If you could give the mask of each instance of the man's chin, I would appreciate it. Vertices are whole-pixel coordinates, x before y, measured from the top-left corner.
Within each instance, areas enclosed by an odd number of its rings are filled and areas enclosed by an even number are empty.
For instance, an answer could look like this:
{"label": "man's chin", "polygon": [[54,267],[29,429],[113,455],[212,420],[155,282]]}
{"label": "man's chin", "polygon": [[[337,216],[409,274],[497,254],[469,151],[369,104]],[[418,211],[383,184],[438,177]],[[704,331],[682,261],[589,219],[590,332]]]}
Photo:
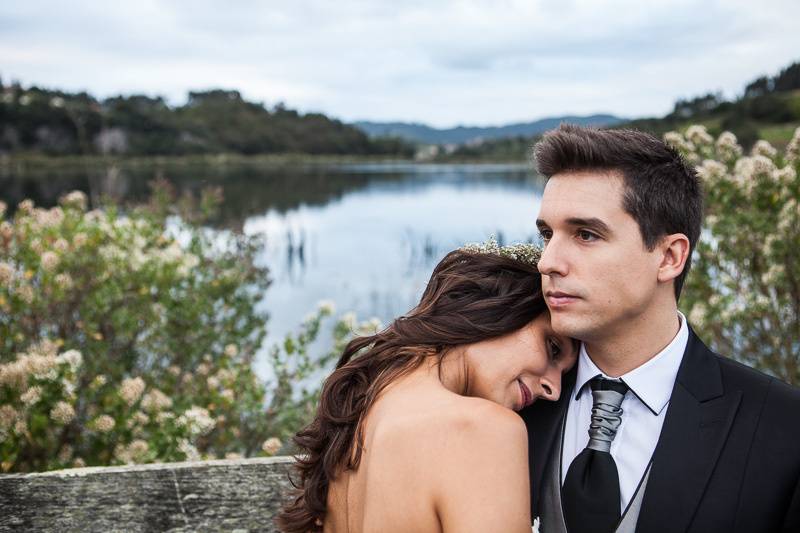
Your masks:
{"label": "man's chin", "polygon": [[555,312],[551,311],[550,315],[551,321],[551,326],[557,334],[581,340],[591,335],[592,325],[582,318],[566,312]]}

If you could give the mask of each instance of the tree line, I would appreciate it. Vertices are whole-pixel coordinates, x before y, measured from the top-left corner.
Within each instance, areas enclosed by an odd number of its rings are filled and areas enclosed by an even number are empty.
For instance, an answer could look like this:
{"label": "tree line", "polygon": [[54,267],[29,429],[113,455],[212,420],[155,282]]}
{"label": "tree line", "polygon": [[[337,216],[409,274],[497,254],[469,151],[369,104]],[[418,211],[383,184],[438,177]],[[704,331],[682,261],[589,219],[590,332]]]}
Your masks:
{"label": "tree line", "polygon": [[100,100],[85,92],[73,93],[36,87],[23,88],[19,83],[4,85],[0,79],[0,153],[32,152],[53,155],[181,155],[214,153],[259,154],[291,153],[304,154],[413,156],[414,146],[397,138],[371,139],[359,129],[318,113],[300,113],[281,104],[268,108],[264,104],[246,101],[236,90],[214,90],[190,92],[184,106],[170,106],[164,98],[141,95],[117,96]]}

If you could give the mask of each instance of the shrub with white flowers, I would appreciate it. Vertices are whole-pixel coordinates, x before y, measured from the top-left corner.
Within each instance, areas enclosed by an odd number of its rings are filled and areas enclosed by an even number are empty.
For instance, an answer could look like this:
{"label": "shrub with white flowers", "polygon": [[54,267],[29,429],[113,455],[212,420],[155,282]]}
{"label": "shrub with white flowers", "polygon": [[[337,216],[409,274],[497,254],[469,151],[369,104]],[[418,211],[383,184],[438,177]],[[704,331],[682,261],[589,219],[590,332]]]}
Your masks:
{"label": "shrub with white flowers", "polygon": [[[307,348],[319,332],[321,320],[334,311],[327,301],[270,358],[281,365],[267,384],[253,373],[253,358],[265,335],[266,315],[257,309],[268,284],[267,270],[253,261],[262,244],[258,239],[233,235],[222,249],[211,233],[189,223],[180,224],[180,241],[167,221],[173,199],[164,187],[157,189],[149,205],[128,210],[124,215],[113,206],[87,212],[87,197],[78,191],[64,196],[59,206],[44,210],[26,199],[9,220],[6,206],[0,202],[0,472],[44,471],[57,468],[277,454],[284,440],[303,425],[314,408],[318,388],[307,378],[333,357],[311,358]],[[298,383],[312,383],[300,391]]]}
{"label": "shrub with white flowers", "polygon": [[701,126],[691,126],[685,134],[669,132],[664,140],[679,149],[687,159],[695,164],[705,190],[706,214],[704,227],[680,305],[702,337],[721,353],[734,354],[742,360],[794,384],[800,384],[800,203],[800,127],[784,150],[778,150],[765,140],[758,140],[746,156],[732,133],[724,132],[716,140]]}

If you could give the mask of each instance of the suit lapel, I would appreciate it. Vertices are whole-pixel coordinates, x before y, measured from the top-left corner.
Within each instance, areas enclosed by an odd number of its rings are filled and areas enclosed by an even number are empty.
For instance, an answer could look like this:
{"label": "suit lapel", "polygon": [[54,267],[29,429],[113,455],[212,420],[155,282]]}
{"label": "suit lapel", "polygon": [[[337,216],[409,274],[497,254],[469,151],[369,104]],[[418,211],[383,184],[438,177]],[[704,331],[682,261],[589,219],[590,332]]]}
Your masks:
{"label": "suit lapel", "polygon": [[530,473],[532,517],[539,516],[541,490],[543,483],[546,464],[553,451],[553,446],[561,426],[560,422],[571,397],[578,369],[574,368],[562,377],[562,391],[559,400],[555,402],[540,400],[521,412],[521,415],[526,424],[528,430],[529,448],[529,465]]}
{"label": "suit lapel", "polygon": [[637,531],[686,531],[704,492],[730,430],[741,399],[741,391],[727,391],[723,389],[721,371],[715,356],[691,330],[685,354],[678,373],[659,440],[654,453],[653,466],[646,490],[638,523]]}

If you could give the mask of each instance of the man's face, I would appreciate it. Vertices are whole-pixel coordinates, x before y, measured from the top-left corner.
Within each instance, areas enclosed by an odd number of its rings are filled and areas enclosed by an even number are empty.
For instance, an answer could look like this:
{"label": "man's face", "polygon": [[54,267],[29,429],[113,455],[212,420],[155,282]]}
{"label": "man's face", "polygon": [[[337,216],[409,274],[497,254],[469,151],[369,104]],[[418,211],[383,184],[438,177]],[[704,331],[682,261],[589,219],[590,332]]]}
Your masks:
{"label": "man's face", "polygon": [[624,187],[621,175],[604,171],[581,171],[555,174],[547,183],[537,224],[546,246],[538,265],[542,277],[544,294],[551,313],[552,327],[557,333],[590,342],[620,334],[630,327],[637,327],[652,303],[658,286],[657,276],[660,261],[657,249],[650,253],[644,245],[637,222],[622,207]]}

